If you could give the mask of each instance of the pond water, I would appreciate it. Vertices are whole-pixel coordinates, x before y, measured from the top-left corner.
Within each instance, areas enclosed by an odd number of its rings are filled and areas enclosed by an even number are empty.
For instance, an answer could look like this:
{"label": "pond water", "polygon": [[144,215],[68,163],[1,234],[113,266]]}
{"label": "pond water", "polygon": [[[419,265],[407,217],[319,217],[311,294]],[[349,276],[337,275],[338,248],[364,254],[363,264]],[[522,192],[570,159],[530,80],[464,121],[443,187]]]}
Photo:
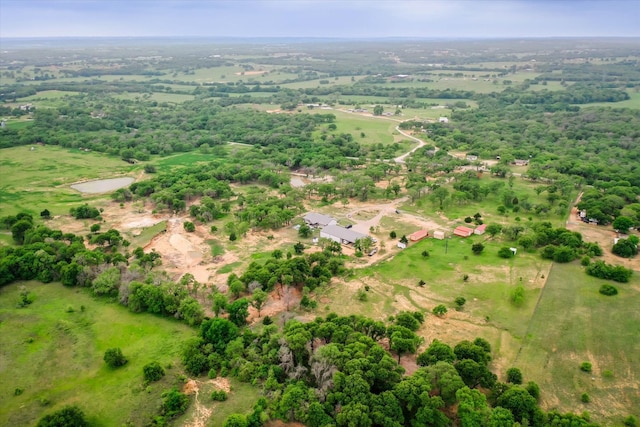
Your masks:
{"label": "pond water", "polygon": [[119,178],[106,179],[84,182],[71,185],[72,188],[83,193],[102,193],[119,189],[127,186],[134,182],[135,179],[131,177],[123,177]]}

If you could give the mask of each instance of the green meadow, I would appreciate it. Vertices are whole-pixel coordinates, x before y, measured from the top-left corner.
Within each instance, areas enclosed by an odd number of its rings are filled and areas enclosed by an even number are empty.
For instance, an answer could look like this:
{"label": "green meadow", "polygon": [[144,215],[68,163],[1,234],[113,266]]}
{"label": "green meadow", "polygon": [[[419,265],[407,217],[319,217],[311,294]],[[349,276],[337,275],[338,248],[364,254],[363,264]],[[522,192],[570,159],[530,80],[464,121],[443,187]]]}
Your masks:
{"label": "green meadow", "polygon": [[[527,327],[527,335],[513,364],[525,372],[525,381],[533,380],[539,383],[543,391],[542,399],[546,406],[564,411],[587,411],[608,417],[623,416],[631,407],[633,415],[640,418],[640,395],[637,391],[637,386],[640,382],[640,305],[640,278],[636,272],[630,283],[614,283],[588,276],[577,262],[569,264],[554,264],[538,304]],[[597,290],[606,283],[615,285],[619,292],[616,296],[602,296]],[[579,369],[583,362],[592,363],[592,373],[583,372]],[[587,404],[580,403],[581,393],[589,393],[591,402]],[[622,418],[615,420],[614,425],[621,425]]]}
{"label": "green meadow", "polygon": [[[94,426],[107,426],[124,425],[128,421],[141,426],[157,413],[161,393],[175,385],[180,386],[180,345],[196,332],[180,322],[147,314],[134,314],[115,303],[93,298],[87,290],[67,288],[58,283],[21,282],[6,286],[0,290],[0,399],[0,425],[23,426],[34,425],[37,419],[66,405],[78,403]],[[144,385],[142,372],[143,365],[157,360],[166,369],[167,375],[160,382]],[[125,366],[115,369],[108,368],[103,360],[104,351],[118,346],[129,361]],[[21,286],[25,286],[35,297],[35,301],[25,308],[16,308]]]}
{"label": "green meadow", "polygon": [[30,145],[0,149],[0,215],[4,216],[24,211],[37,215],[46,207],[54,215],[68,212],[69,208],[100,196],[85,196],[69,186],[76,182],[104,178],[112,178],[134,173],[141,167],[126,163],[118,158],[103,154],[51,146],[34,145],[34,150]]}

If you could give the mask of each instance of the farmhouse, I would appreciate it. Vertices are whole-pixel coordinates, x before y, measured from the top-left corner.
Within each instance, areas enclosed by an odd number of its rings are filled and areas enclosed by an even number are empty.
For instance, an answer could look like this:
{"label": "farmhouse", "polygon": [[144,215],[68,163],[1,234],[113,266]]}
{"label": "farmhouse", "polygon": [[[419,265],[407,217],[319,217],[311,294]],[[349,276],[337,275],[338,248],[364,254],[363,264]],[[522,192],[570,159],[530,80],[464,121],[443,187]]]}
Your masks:
{"label": "farmhouse", "polygon": [[470,155],[472,154],[466,156],[466,158],[467,161],[476,161],[478,160],[478,156],[476,155]]}
{"label": "farmhouse", "polygon": [[365,235],[357,232],[335,224],[331,224],[333,225],[328,225],[321,229],[320,237],[329,239],[342,244],[353,244],[358,240],[368,237]]}
{"label": "farmhouse", "polygon": [[454,230],[453,234],[460,237],[466,237],[464,238],[471,236],[472,233],[473,235],[474,230],[470,228],[463,226],[459,226]]}
{"label": "farmhouse", "polygon": [[426,229],[422,229],[413,233],[409,236],[409,240],[413,242],[416,242],[428,236],[428,232]]}
{"label": "farmhouse", "polygon": [[529,160],[515,159],[513,163],[516,166],[526,166],[529,164]]}
{"label": "farmhouse", "polygon": [[308,212],[303,218],[306,224],[311,227],[318,228],[324,227],[329,225],[333,225],[337,224],[337,220],[329,216],[318,213],[312,212]]}
{"label": "farmhouse", "polygon": [[480,225],[474,230],[474,234],[479,235],[481,235],[485,233],[486,228],[486,224],[481,224],[483,225]]}

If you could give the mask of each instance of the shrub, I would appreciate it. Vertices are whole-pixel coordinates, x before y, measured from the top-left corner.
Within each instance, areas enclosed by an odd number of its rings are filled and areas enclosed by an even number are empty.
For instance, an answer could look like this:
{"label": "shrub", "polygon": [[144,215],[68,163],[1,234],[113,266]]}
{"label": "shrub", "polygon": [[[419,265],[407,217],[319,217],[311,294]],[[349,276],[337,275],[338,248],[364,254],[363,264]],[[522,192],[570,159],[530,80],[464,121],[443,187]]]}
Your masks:
{"label": "shrub", "polygon": [[516,306],[520,306],[523,305],[525,298],[525,290],[523,286],[522,285],[518,285],[511,293],[510,298],[511,302]]}
{"label": "shrub", "polygon": [[184,229],[188,232],[194,232],[195,230],[195,224],[194,226],[193,222],[187,221],[185,221],[183,225]]}
{"label": "shrub", "polygon": [[581,260],[581,265],[587,267],[585,266],[589,266],[591,262],[591,258],[588,256],[584,256]]}
{"label": "shrub", "polygon": [[59,427],[63,426],[84,427],[89,425],[85,418],[83,411],[78,406],[66,406],[61,409],[51,414],[45,416],[39,420],[37,427]]}
{"label": "shrub", "polygon": [[474,220],[472,218],[467,216],[464,220],[465,223],[470,223]]}
{"label": "shrub", "polygon": [[581,402],[585,403],[589,403],[590,402],[590,398],[589,394],[585,393],[584,392],[581,396]]}
{"label": "shrub", "polygon": [[430,254],[427,250],[423,250],[421,254],[423,258],[427,258],[431,255]]}
{"label": "shrub", "polygon": [[540,388],[537,383],[531,381],[529,382],[528,382],[525,388],[529,394],[537,400],[539,400],[540,396]]}
{"label": "shrub", "polygon": [[618,291],[616,287],[608,284],[604,284],[600,287],[599,292],[600,294],[608,296],[613,296],[618,294]]}
{"label": "shrub", "polygon": [[498,252],[498,256],[499,256],[502,258],[508,259],[513,257],[514,255],[510,248],[508,247],[502,247]]}
{"label": "shrub", "polygon": [[105,353],[103,359],[107,365],[113,368],[119,367],[125,365],[127,362],[127,360],[122,353],[121,348],[109,348]]}
{"label": "shrub", "polygon": [[624,258],[632,258],[638,254],[638,249],[637,242],[635,242],[630,238],[628,239],[620,239],[617,243],[612,246],[612,252],[617,255]]}
{"label": "shrub", "polygon": [[389,235],[390,235],[390,238],[395,239],[397,237],[397,233],[395,231],[391,231]]}
{"label": "shrub", "polygon": [[591,263],[586,269],[587,274],[599,278],[607,280],[611,280],[624,283],[628,282],[632,275],[633,271],[622,266],[616,266],[607,264],[603,261],[598,261]]}
{"label": "shrub", "polygon": [[163,401],[162,402],[162,411],[164,416],[171,417],[183,414],[186,410],[189,404],[189,397],[186,395],[178,391],[177,388],[173,388],[173,389],[166,391],[162,394]]}
{"label": "shrub", "polygon": [[356,298],[357,300],[362,302],[367,301],[367,294],[365,290],[363,289],[358,289],[358,290],[356,293]]}
{"label": "shrub", "polygon": [[625,419],[623,422],[624,425],[628,427],[635,427],[638,425],[637,420],[633,415],[628,416],[630,417],[625,418]]}
{"label": "shrub", "polygon": [[454,300],[456,307],[457,310],[462,310],[463,307],[466,303],[466,299],[463,297],[458,297]]}
{"label": "shrub", "polygon": [[580,366],[580,370],[584,372],[591,373],[592,371],[592,364],[589,362],[583,362]]}
{"label": "shrub", "polygon": [[445,305],[441,304],[434,307],[432,311],[434,315],[441,317],[445,315],[447,312],[448,311]]}
{"label": "shrub", "polygon": [[518,368],[512,367],[514,368],[509,368],[507,371],[507,381],[508,383],[517,384],[522,384],[523,378],[522,372]]}
{"label": "shrub", "polygon": [[211,400],[216,401],[226,401],[228,396],[227,397],[227,393],[223,390],[214,390],[211,394]]}
{"label": "shrub", "polygon": [[484,246],[482,243],[476,243],[474,244],[473,244],[471,249],[472,249],[473,254],[478,255],[480,255],[483,251],[485,247]]}
{"label": "shrub", "polygon": [[157,361],[153,361],[143,367],[143,373],[145,381],[150,382],[157,381],[161,379],[165,374],[165,370]]}

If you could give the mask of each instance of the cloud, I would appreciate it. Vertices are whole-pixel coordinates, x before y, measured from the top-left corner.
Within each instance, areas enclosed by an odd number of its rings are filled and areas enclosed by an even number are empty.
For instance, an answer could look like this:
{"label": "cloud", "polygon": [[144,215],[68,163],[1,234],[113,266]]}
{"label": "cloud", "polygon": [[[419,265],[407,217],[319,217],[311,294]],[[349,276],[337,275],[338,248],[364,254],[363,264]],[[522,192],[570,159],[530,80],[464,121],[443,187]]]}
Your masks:
{"label": "cloud", "polygon": [[606,2],[581,0],[482,0],[366,0],[185,0],[2,0],[0,14],[0,37],[71,36],[228,36],[268,37],[279,36],[304,37],[482,37],[554,36],[640,36],[640,2],[614,0]]}

